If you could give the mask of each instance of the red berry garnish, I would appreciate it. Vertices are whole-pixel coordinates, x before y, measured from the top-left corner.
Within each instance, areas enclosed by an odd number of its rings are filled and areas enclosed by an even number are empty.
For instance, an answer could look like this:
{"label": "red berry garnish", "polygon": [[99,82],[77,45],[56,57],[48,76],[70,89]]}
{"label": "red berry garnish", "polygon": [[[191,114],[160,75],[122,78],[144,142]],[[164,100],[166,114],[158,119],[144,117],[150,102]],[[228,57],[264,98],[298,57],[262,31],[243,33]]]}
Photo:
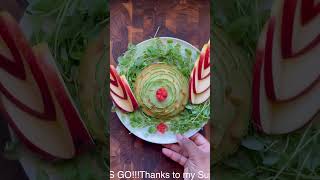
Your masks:
{"label": "red berry garnish", "polygon": [[168,94],[166,89],[164,88],[159,88],[156,92],[156,97],[159,102],[161,102],[165,100],[167,98]]}
{"label": "red berry garnish", "polygon": [[159,132],[163,134],[164,133],[166,132],[168,128],[166,124],[165,123],[161,123],[156,126],[158,127],[156,127]]}

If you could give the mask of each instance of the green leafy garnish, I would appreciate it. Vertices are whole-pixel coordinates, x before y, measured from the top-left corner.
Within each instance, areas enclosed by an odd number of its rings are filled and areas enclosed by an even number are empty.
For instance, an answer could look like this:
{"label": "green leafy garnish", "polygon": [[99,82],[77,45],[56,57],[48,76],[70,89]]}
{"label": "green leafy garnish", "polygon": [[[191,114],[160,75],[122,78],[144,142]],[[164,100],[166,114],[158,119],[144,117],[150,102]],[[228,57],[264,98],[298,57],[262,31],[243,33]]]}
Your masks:
{"label": "green leafy garnish", "polygon": [[88,45],[89,40],[98,35],[102,28],[106,26],[109,21],[108,5],[108,1],[92,0],[48,0],[50,1],[34,0],[28,7],[27,11],[28,17],[32,26],[32,33],[30,38],[32,45],[42,42],[47,42],[52,53],[55,58],[58,67],[69,90],[77,105],[78,105],[78,86],[77,77],[78,67]]}

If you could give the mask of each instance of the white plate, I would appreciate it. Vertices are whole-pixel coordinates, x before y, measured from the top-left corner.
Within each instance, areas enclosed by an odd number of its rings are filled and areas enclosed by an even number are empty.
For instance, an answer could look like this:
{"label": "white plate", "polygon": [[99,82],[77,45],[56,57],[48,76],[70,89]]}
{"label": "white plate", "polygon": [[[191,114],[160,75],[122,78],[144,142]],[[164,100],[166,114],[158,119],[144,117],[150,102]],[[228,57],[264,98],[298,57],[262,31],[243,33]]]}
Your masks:
{"label": "white plate", "polygon": [[[161,144],[169,144],[176,143],[177,141],[176,136],[177,135],[170,131],[165,132],[164,134],[157,132],[152,134],[148,132],[148,127],[142,128],[133,128],[130,124],[130,119],[128,114],[124,113],[118,109],[116,107],[116,113],[122,123],[131,133],[140,138],[144,140],[152,143]],[[185,51],[184,51],[186,47],[192,51],[193,59],[195,61],[199,52],[199,50],[198,49],[187,42],[176,38],[168,37],[158,37],[164,42],[162,43],[167,43],[167,40],[172,40],[174,44],[179,43],[181,46],[181,52],[184,56]],[[142,55],[141,54],[144,49],[140,47],[148,46],[154,39],[149,39],[142,42],[137,45],[137,49],[136,56]],[[190,130],[185,133],[184,132],[184,136],[189,137],[190,137],[199,131],[205,124],[200,128]]]}

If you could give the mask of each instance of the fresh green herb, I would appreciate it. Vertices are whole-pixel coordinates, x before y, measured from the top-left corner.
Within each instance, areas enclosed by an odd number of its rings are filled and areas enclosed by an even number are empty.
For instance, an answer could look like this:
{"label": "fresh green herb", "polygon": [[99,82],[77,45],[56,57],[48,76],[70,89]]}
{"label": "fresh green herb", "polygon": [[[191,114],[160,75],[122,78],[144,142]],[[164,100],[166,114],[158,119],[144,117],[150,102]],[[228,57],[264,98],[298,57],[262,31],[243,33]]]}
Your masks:
{"label": "fresh green herb", "polygon": [[251,59],[255,54],[256,48],[256,44],[259,37],[262,29],[266,20],[269,16],[270,10],[267,6],[271,5],[272,1],[264,0],[231,0],[227,1],[221,0],[215,0],[211,2],[214,4],[211,12],[213,17],[212,19],[214,26],[218,26],[222,28],[228,35],[230,39],[233,39],[236,44],[247,54],[248,59],[252,60]]}
{"label": "fresh green herb", "polygon": [[72,96],[78,104],[78,86],[77,77],[78,67],[86,49],[89,41],[99,33],[103,27],[105,27],[109,21],[108,6],[108,2],[99,0],[51,0],[47,1],[35,0],[28,6],[27,12],[32,28],[31,41],[33,45],[43,42],[47,42],[52,53],[57,63],[58,67],[69,90]]}
{"label": "fresh green herb", "polygon": [[150,126],[148,129],[148,133],[152,134],[156,132],[157,131],[156,126]]}

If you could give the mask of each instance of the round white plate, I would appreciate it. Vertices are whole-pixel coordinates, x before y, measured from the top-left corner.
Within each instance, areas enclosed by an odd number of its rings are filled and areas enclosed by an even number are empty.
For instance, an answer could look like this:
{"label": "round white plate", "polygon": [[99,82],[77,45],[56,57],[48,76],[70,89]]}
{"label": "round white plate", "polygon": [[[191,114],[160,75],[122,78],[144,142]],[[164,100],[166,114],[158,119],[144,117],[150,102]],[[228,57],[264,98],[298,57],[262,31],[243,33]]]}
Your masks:
{"label": "round white plate", "polygon": [[[130,122],[129,115],[116,108],[116,113],[122,123],[131,133],[140,138],[144,140],[152,143],[161,144],[169,144],[176,143],[177,141],[176,136],[177,135],[170,131],[165,132],[164,134],[157,132],[152,134],[148,132],[148,127],[142,128],[133,128],[130,124]],[[168,37],[159,37],[162,41],[163,43],[167,43],[167,40],[172,40],[174,44],[179,43],[181,46],[181,52],[184,56],[185,52],[186,47],[192,51],[193,60],[195,61],[197,57],[197,55],[200,51],[189,43],[185,41],[176,38]],[[149,39],[142,42],[137,45],[137,49],[136,56],[138,56],[142,53],[143,49],[143,48],[140,47],[147,46],[155,39]],[[189,137],[190,137],[199,131],[205,124],[200,128],[190,130],[183,134],[184,136]]]}

